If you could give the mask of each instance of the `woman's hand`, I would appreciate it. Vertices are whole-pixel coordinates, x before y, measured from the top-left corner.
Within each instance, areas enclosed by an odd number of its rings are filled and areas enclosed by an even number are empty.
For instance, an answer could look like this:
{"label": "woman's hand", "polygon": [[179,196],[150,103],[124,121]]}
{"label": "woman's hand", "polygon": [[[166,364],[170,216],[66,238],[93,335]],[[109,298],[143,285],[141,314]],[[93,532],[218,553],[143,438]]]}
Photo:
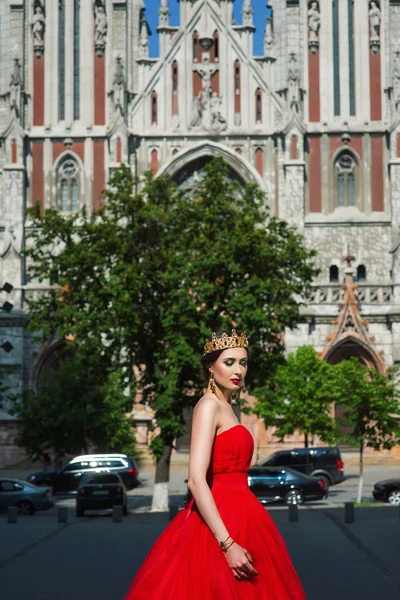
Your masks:
{"label": "woman's hand", "polygon": [[237,579],[248,579],[253,576],[257,576],[258,573],[251,564],[253,560],[248,551],[236,543],[233,543],[228,549],[226,553],[226,558],[229,566]]}

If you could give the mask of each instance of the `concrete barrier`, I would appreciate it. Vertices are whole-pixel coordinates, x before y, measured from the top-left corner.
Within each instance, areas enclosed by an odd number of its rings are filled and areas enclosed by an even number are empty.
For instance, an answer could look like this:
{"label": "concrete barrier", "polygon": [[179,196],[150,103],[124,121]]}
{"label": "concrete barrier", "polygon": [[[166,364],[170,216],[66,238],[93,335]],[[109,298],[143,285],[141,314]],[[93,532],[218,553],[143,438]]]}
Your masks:
{"label": "concrete barrier", "polygon": [[58,507],[57,508],[57,519],[58,523],[67,523],[68,521],[68,509],[69,508],[60,506]]}
{"label": "concrete barrier", "polygon": [[113,522],[119,523],[122,522],[123,511],[123,507],[119,505],[114,505],[113,508]]}
{"label": "concrete barrier", "polygon": [[355,519],[354,512],[354,503],[352,502],[346,502],[344,505],[344,519],[345,523],[354,523]]}
{"label": "concrete barrier", "polygon": [[17,507],[8,507],[7,514],[7,522],[9,523],[16,524],[18,521],[18,511]]}
{"label": "concrete barrier", "polygon": [[289,522],[297,522],[298,520],[298,505],[296,504],[290,504],[288,507]]}

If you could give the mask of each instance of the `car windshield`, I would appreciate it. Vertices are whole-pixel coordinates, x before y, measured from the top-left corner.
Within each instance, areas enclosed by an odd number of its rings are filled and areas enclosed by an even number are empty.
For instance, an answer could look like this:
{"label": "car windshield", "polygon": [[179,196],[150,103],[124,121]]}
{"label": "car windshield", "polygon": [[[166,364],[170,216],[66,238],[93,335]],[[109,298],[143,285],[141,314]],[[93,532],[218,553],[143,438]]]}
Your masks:
{"label": "car windshield", "polygon": [[103,474],[88,474],[83,476],[81,480],[81,484],[119,484],[120,482],[118,475],[109,473],[105,473]]}

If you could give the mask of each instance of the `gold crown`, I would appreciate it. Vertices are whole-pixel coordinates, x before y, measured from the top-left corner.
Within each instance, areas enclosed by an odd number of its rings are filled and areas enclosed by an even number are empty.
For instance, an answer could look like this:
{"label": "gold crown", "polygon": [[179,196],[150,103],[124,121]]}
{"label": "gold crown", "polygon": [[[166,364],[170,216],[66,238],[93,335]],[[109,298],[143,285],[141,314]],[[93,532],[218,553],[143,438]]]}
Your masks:
{"label": "gold crown", "polygon": [[207,341],[204,346],[204,351],[203,355],[216,351],[221,350],[232,348],[247,348],[249,344],[246,334],[243,332],[239,335],[234,328],[230,336],[224,332],[221,337],[217,338],[216,333],[213,333],[210,340]]}

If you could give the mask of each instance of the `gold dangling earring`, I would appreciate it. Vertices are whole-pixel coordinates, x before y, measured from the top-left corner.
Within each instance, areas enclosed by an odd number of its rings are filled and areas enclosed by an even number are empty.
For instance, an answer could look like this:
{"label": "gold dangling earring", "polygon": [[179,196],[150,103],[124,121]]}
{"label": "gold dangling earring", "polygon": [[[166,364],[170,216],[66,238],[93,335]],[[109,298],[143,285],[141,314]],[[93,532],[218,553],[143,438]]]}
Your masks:
{"label": "gold dangling earring", "polygon": [[214,381],[214,376],[212,371],[210,371],[209,385],[211,390],[213,394],[217,395],[216,388]]}

